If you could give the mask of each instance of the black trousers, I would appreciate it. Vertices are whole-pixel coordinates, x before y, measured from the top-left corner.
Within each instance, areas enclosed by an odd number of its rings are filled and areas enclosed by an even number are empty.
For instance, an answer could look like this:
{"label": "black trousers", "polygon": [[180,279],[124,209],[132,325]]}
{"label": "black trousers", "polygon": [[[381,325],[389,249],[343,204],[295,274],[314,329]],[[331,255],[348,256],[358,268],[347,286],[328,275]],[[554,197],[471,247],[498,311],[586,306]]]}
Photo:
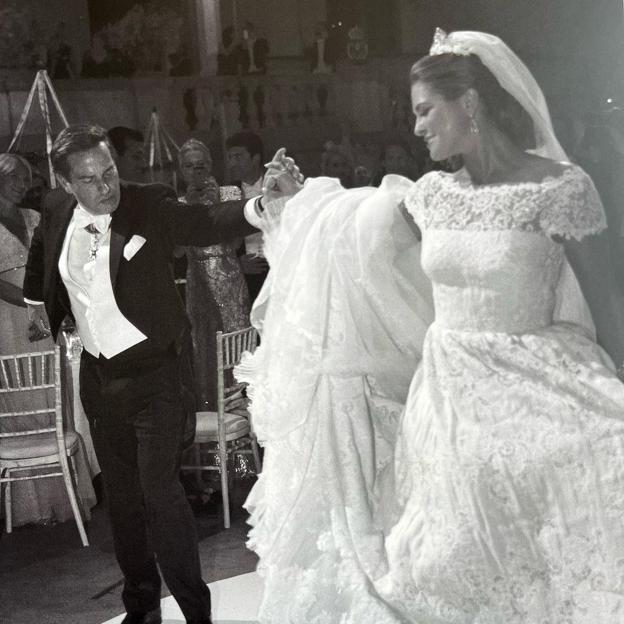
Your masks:
{"label": "black trousers", "polygon": [[187,354],[179,355],[172,349],[165,353],[152,354],[136,359],[124,360],[120,355],[110,360],[94,357],[83,350],[80,373],[80,395],[89,421],[97,457],[101,467],[105,494],[108,501],[116,557],[125,578],[122,597],[127,612],[146,612],[159,606],[161,584],[157,563],[165,581],[187,620],[209,619],[211,608],[210,593],[201,576],[195,520],[179,479],[179,470],[184,443],[187,412],[184,391]]}

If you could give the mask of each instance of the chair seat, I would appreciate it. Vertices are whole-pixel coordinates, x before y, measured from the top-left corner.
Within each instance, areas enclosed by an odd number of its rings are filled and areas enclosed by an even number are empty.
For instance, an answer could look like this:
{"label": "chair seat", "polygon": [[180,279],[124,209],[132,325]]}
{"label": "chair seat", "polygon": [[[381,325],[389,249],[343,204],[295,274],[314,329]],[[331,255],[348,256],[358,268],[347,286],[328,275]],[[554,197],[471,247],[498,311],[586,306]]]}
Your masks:
{"label": "chair seat", "polygon": [[[218,416],[217,412],[207,411],[201,411],[196,413],[197,420],[196,431],[196,442],[200,442],[202,438],[216,439],[218,432]],[[249,422],[245,417],[234,413],[225,413],[226,437],[230,439],[245,436],[249,431]]]}
{"label": "chair seat", "polygon": [[[58,453],[58,446],[55,432],[34,435],[0,439],[0,461],[16,461],[32,459],[51,456]],[[68,455],[72,454],[78,445],[79,438],[76,432],[68,430],[65,434],[65,443]]]}

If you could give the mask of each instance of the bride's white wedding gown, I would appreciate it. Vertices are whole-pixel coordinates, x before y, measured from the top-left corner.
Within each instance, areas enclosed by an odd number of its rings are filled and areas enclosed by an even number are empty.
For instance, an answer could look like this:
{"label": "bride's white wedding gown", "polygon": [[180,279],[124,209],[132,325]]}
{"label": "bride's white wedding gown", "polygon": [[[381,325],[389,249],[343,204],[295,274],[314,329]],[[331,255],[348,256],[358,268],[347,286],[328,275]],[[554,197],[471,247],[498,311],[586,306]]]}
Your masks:
{"label": "bride's white wedding gown", "polygon": [[[577,167],[568,167],[561,176],[534,183],[477,187],[460,174],[431,173],[412,185],[405,203],[423,232],[422,267],[432,283],[437,318],[414,349],[423,355],[407,397],[405,412],[397,429],[402,388],[379,392],[365,355],[385,352],[350,347],[365,335],[373,343],[386,324],[410,337],[410,328],[392,320],[399,300],[410,301],[400,280],[382,280],[385,305],[345,309],[344,292],[367,283],[347,245],[325,268],[331,294],[334,275],[359,274],[359,281],[342,283],[336,307],[331,296],[310,312],[327,331],[314,361],[323,363],[325,351],[343,353],[336,368],[319,368],[316,381],[265,360],[279,331],[280,318],[271,318],[272,300],[267,315],[256,381],[275,394],[261,396],[252,411],[261,432],[269,429],[265,470],[250,497],[253,548],[257,550],[267,587],[260,622],[466,624],[616,624],[624,621],[624,385],[613,374],[608,358],[593,340],[591,318],[556,237],[581,238],[605,228],[604,214],[591,180]],[[311,214],[315,199],[317,236],[310,227],[297,244],[301,258],[309,251],[302,242],[322,241],[331,220],[322,214],[332,202],[322,181],[310,181],[284,211],[284,226],[266,234],[280,250],[292,235],[296,208]],[[278,392],[281,383],[291,394],[301,380],[313,398],[304,413],[289,419]],[[313,290],[317,264],[301,265],[291,258],[292,277],[306,275]],[[280,299],[282,256],[278,252],[270,295]],[[393,372],[412,363],[389,352],[384,364]],[[387,461],[396,435],[395,482],[388,478]],[[380,264],[404,269],[395,253]],[[342,202],[357,195],[343,190]],[[364,216],[363,202],[352,211]],[[281,321],[297,323],[287,312]],[[415,291],[424,292],[420,276]],[[286,363],[287,341],[281,359]]]}

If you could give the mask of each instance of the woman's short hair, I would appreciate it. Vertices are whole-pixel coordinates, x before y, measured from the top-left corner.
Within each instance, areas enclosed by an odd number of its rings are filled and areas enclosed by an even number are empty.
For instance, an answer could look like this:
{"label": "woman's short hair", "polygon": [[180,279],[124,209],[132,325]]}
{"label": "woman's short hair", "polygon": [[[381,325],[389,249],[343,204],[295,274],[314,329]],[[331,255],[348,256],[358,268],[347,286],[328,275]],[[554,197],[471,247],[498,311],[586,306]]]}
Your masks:
{"label": "woman's short hair", "polygon": [[101,127],[96,125],[80,124],[71,125],[61,131],[54,141],[50,155],[54,171],[67,179],[69,178],[69,172],[68,157],[72,154],[88,150],[97,146],[101,143],[105,143],[111,150],[111,145],[106,131]]}
{"label": "woman's short hair", "polygon": [[23,157],[17,154],[9,153],[0,153],[0,175],[6,175],[11,173],[21,165],[25,167],[28,172],[29,177],[32,182],[32,176],[33,176],[31,164]]}
{"label": "woman's short hair", "polygon": [[536,147],[534,126],[531,117],[515,98],[501,87],[494,75],[485,67],[476,54],[463,55],[444,53],[444,54],[425,56],[412,66],[410,74],[411,83],[422,82],[428,85],[448,101],[456,100],[469,89],[474,89],[479,95],[486,117],[517,146],[524,150]]}
{"label": "woman's short hair", "polygon": [[193,138],[186,140],[180,148],[178,154],[178,162],[181,162],[185,154],[190,151],[200,151],[207,155],[210,160],[212,160],[212,155],[210,150],[206,144],[200,140]]}

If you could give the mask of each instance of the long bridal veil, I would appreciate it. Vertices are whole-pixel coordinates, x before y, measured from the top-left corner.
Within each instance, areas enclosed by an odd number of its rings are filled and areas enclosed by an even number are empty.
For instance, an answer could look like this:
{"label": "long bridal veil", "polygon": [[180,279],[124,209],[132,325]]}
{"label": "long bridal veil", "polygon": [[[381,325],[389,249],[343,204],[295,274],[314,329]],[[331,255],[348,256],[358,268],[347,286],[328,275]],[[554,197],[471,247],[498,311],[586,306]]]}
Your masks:
{"label": "long bridal veil", "polygon": [[[271,268],[268,281],[254,306],[252,320],[263,338],[258,351],[238,368],[237,378],[251,382],[253,424],[260,440],[280,438],[305,422],[320,375],[370,374],[382,385],[384,394],[398,401],[403,401],[420,356],[425,333],[433,318],[430,283],[420,268],[420,245],[404,220],[399,205],[412,182],[399,176],[386,176],[381,187],[344,190],[335,178],[312,178],[276,218],[281,224],[265,232],[265,252]],[[339,342],[329,339],[327,322],[331,309],[341,309]]]}

